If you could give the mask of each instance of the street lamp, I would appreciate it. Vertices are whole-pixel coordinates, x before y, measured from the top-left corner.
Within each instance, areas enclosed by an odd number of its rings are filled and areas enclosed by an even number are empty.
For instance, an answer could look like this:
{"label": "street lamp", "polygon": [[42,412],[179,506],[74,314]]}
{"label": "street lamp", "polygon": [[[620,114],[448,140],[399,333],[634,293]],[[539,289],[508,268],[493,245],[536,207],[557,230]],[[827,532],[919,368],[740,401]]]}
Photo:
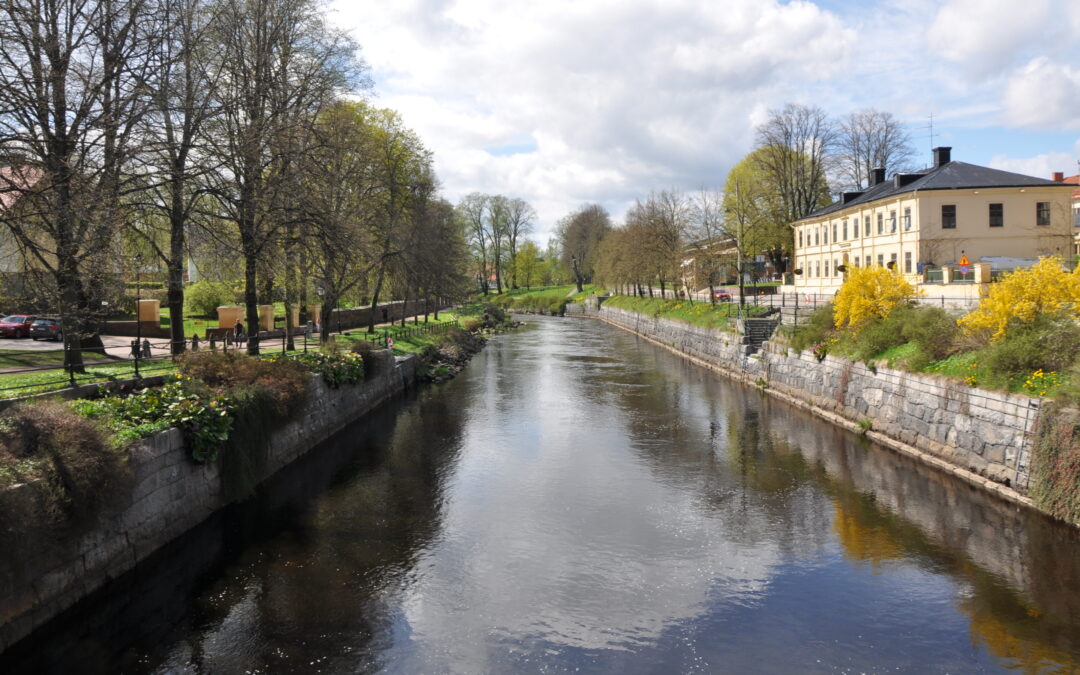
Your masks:
{"label": "street lamp", "polygon": [[141,285],[140,270],[142,261],[142,257],[140,253],[136,253],[134,259],[136,266],[135,272],[136,280],[136,304],[135,308],[136,330],[136,340],[133,350],[135,359],[134,364],[134,373],[136,380],[141,378],[139,367],[139,363],[141,351],[141,318],[140,314],[141,306]]}

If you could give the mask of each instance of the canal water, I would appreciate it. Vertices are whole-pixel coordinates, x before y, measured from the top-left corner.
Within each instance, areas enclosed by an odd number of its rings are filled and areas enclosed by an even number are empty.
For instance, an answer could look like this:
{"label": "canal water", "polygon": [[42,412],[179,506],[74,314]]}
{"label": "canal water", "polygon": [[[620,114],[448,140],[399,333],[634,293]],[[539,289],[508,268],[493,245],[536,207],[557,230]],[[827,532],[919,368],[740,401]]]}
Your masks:
{"label": "canal water", "polygon": [[286,471],[254,499],[219,515],[1,659],[2,672],[243,673],[247,672],[408,673],[600,672],[869,673],[1067,672],[1080,666],[1080,537],[1075,530],[995,499],[741,385],[733,384],[615,328],[587,320],[537,318],[521,331],[494,339],[459,378],[391,404]]}

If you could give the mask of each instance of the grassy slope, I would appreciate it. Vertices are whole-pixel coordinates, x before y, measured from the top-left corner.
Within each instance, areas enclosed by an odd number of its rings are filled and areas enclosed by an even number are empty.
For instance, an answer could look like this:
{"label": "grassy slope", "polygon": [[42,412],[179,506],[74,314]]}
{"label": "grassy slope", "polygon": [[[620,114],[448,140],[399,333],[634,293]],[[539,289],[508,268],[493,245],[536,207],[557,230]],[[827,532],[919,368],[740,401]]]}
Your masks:
{"label": "grassy slope", "polygon": [[[670,300],[655,298],[642,298],[626,296],[615,296],[604,302],[606,305],[633,312],[682,321],[702,327],[728,329],[728,316],[737,316],[738,305],[734,303],[719,303],[715,305],[705,302],[690,302],[686,300]],[[752,316],[765,312],[765,308],[753,306],[746,306]]]}

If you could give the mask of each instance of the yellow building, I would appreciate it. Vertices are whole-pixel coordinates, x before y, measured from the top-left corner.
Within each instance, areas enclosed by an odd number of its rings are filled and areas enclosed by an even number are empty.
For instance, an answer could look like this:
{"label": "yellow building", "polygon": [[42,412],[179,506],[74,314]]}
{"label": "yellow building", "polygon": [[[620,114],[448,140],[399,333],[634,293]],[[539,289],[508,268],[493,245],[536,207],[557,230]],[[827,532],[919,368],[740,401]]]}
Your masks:
{"label": "yellow building", "polygon": [[951,147],[934,148],[934,166],[921,172],[896,174],[886,181],[883,169],[875,169],[868,189],[844,194],[840,200],[793,223],[795,246],[795,288],[801,292],[834,293],[843,282],[842,266],[892,265],[914,284],[958,279],[961,263],[968,262],[969,273],[963,279],[988,282],[991,267],[1009,267],[1009,261],[1033,260],[1046,255],[1068,256],[1072,251],[1074,226],[1071,208],[1071,185],[950,160]]}

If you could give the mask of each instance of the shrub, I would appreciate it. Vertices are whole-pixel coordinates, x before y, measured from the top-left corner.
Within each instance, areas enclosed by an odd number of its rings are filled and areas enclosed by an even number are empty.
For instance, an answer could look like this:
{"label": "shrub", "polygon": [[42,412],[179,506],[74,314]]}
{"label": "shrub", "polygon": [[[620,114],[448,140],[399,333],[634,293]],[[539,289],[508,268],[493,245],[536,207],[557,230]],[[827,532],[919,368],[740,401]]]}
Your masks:
{"label": "shrub", "polygon": [[9,513],[0,513],[0,521],[9,527],[32,528],[36,525],[56,525],[93,514],[111,498],[120,493],[129,475],[127,466],[120,454],[109,447],[103,434],[93,422],[75,413],[67,404],[55,400],[14,405],[0,416],[0,486],[27,482],[39,495],[44,508],[40,516],[44,522],[19,523],[9,518]]}
{"label": "shrub", "polygon": [[475,317],[469,317],[461,320],[462,329],[470,333],[474,333],[478,331],[482,328],[482,323],[480,319]]}
{"label": "shrub", "polygon": [[1080,326],[1069,316],[1061,314],[1050,314],[1037,317],[1031,322],[1009,327],[1005,332],[1006,338],[988,348],[986,359],[992,373],[999,380],[997,384],[1004,387],[1019,383],[1038,370],[1058,372],[1069,368],[1080,353]]}
{"label": "shrub", "polygon": [[83,400],[72,403],[73,409],[85,417],[100,420],[103,425],[114,433],[117,444],[125,445],[131,441],[173,427],[181,428],[191,450],[193,459],[199,462],[212,460],[230,435],[232,402],[222,390],[210,391],[178,375],[178,380],[165,385],[136,392],[128,396],[108,396],[94,400]]}
{"label": "shrub", "polygon": [[296,352],[280,356],[269,356],[266,360],[270,362],[291,361],[299,364],[307,370],[322,375],[324,382],[331,388],[337,388],[343,385],[361,382],[364,378],[364,361],[362,355],[351,351],[327,353],[313,352]]}
{"label": "shrub", "polygon": [[797,351],[802,351],[815,344],[824,343],[835,333],[833,322],[833,305],[829,303],[816,310],[807,316],[805,323],[796,327],[792,331],[790,341],[791,348]]}
{"label": "shrub", "polygon": [[235,303],[235,293],[229,284],[204,280],[192,284],[185,289],[184,299],[185,313],[213,317],[217,316],[217,307]]}
{"label": "shrub", "polygon": [[960,331],[953,316],[941,308],[935,307],[918,306],[902,310],[898,317],[902,334],[905,341],[915,343],[918,347],[918,354],[910,360],[909,365],[913,370],[920,370],[932,362],[946,358],[957,351],[956,342]]}
{"label": "shrub", "polygon": [[857,331],[873,319],[884,319],[897,307],[910,302],[918,295],[918,291],[897,271],[878,266],[869,267],[853,267],[837,294],[834,304],[834,323],[837,328],[848,326]]}
{"label": "shrub", "polygon": [[1064,271],[1062,258],[1057,257],[1046,257],[1030,268],[1018,269],[1007,275],[999,282],[991,285],[988,296],[981,301],[979,307],[957,322],[965,331],[972,334],[988,334],[990,339],[996,342],[1005,338],[1007,333],[1033,321],[1043,314],[1068,314],[1074,317],[1080,317],[1080,266],[1072,273]]}
{"label": "shrub", "polygon": [[293,409],[303,403],[309,389],[310,376],[306,368],[296,360],[286,359],[259,359],[235,352],[216,352],[203,351],[186,353],[175,360],[181,374],[202,382],[211,389],[221,388],[227,391],[235,387],[254,385],[266,389],[275,413],[284,418],[288,418]]}

